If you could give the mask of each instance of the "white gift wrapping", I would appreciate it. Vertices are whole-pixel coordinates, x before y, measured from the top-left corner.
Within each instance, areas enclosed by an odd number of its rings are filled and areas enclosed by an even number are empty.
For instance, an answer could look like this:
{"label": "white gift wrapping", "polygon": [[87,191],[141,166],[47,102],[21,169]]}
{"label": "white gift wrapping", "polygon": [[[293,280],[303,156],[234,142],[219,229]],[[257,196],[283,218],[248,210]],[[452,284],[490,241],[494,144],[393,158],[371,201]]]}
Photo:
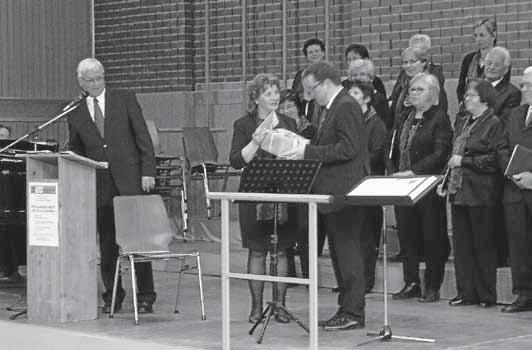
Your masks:
{"label": "white gift wrapping", "polygon": [[268,130],[264,138],[261,143],[261,148],[266,151],[277,156],[281,156],[285,154],[290,153],[296,149],[304,144],[308,144],[309,140],[291,131],[281,128],[277,128],[279,129]]}

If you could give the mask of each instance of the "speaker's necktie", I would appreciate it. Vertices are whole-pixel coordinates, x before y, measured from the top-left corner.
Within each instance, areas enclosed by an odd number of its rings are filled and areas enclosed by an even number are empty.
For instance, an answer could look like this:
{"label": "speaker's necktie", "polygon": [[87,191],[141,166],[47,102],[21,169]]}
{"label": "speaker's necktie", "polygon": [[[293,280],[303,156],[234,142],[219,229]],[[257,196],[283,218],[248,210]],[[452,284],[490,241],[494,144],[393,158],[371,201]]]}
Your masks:
{"label": "speaker's necktie", "polygon": [[97,98],[94,98],[94,121],[102,137],[104,137],[104,117],[101,109],[98,103],[98,102]]}

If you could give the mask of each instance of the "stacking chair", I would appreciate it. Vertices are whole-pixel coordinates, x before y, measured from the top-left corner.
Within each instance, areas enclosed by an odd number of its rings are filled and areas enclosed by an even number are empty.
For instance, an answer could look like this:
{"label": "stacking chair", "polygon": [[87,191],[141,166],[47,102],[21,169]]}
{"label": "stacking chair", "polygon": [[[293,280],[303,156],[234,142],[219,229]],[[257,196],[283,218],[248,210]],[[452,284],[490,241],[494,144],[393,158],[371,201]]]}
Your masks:
{"label": "stacking chair", "polygon": [[198,179],[203,181],[204,190],[206,195],[205,198],[208,218],[212,218],[212,208],[210,200],[207,196],[209,192],[209,180],[219,179],[223,179],[222,192],[226,189],[228,178],[230,176],[240,176],[241,172],[231,168],[230,163],[218,163],[218,151],[212,133],[208,127],[183,127],[183,147],[190,174],[192,180]]}
{"label": "stacking chair", "polygon": [[[114,204],[116,235],[116,240],[121,249],[117,261],[115,273],[110,318],[114,315],[114,307],[116,300],[117,284],[120,271],[130,268],[133,294],[135,320],[135,324],[139,324],[138,315],[138,309],[136,292],[137,288],[135,274],[135,263],[161,260],[178,259],[182,265],[179,271],[175,308],[174,312],[178,314],[178,303],[181,284],[181,277],[184,272],[193,269],[197,269],[202,320],[206,320],[204,301],[200,255],[199,251],[185,252],[169,252],[168,247],[173,235],[173,229],[171,225],[162,199],[160,195],[141,195],[137,196],[119,196],[114,198]],[[196,265],[190,265],[186,264],[186,259],[194,259]]]}
{"label": "stacking chair", "polygon": [[154,192],[160,194],[171,212],[172,205],[180,205],[182,221],[182,226],[183,238],[186,243],[189,224],[188,226],[187,190],[184,185],[186,174],[185,158],[181,155],[169,155],[162,152],[160,144],[159,131],[153,120],[146,120],[146,124],[153,144],[156,162],[156,172]]}

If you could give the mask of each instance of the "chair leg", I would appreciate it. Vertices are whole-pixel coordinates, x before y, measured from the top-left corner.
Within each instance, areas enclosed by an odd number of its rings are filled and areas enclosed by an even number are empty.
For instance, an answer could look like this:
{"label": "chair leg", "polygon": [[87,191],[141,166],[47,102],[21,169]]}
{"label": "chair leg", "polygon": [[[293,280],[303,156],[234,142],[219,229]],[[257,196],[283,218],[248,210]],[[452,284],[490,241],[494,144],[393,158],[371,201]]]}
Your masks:
{"label": "chair leg", "polygon": [[203,290],[202,277],[202,273],[199,253],[197,253],[197,264],[198,274],[199,290],[200,294],[201,312],[201,319],[206,321],[206,317],[204,305],[204,297]]}
{"label": "chair leg", "polygon": [[205,197],[207,212],[207,219],[211,219],[211,202],[209,198],[208,197],[209,192],[208,175],[206,166],[203,162],[202,164],[203,172],[203,181],[204,187]]}
{"label": "chair leg", "polygon": [[132,291],[133,296],[134,312],[135,321],[135,325],[139,325],[138,311],[137,296],[137,292],[136,277],[135,268],[134,257],[130,255],[129,257],[131,268]]}
{"label": "chair leg", "polygon": [[179,258],[180,262],[180,266],[178,278],[177,288],[177,292],[175,304],[174,313],[175,314],[179,313],[178,306],[179,296],[180,294],[181,282],[183,271],[184,264],[185,262],[185,258]]}
{"label": "chair leg", "polygon": [[115,272],[114,279],[112,295],[111,308],[109,316],[109,318],[113,318],[114,316],[114,310],[116,299],[117,286],[120,267],[120,261],[121,261],[120,257],[121,256],[117,257]]}

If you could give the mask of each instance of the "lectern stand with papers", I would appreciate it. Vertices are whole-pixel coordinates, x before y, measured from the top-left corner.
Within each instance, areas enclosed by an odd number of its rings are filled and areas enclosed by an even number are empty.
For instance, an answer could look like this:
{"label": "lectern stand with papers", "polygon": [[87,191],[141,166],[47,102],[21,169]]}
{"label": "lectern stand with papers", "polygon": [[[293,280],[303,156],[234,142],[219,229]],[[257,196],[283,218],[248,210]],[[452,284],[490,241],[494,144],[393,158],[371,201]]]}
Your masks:
{"label": "lectern stand with papers", "polygon": [[368,336],[374,336],[373,339],[357,344],[358,347],[378,340],[385,341],[396,339],[411,341],[432,343],[436,341],[432,339],[404,336],[393,335],[388,320],[387,289],[387,245],[385,205],[412,206],[434,188],[441,180],[443,176],[410,176],[406,177],[380,176],[366,177],[360,182],[342,199],[348,203],[354,205],[368,205],[373,206],[380,205],[383,209],[382,236],[383,246],[383,282],[384,314],[384,324],[379,333],[368,333]]}

